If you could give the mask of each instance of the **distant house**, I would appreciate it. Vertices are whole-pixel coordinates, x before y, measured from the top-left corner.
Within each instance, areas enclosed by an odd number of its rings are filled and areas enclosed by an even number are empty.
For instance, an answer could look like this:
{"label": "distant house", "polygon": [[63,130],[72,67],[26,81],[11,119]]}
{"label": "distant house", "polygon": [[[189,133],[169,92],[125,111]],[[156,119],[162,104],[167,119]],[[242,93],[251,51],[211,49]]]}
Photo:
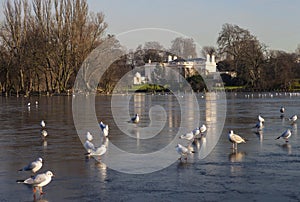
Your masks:
{"label": "distant house", "polygon": [[[144,71],[144,76],[137,72],[134,77],[134,84],[141,84],[149,82],[151,82],[152,78],[151,79],[154,69],[157,67],[167,67],[172,69],[178,72],[185,78],[192,76],[198,73],[202,75],[207,75],[216,73],[217,69],[216,66],[215,57],[213,54],[212,56],[208,55],[206,59],[200,58],[191,58],[186,60],[177,58],[176,56],[168,56],[168,61],[164,63],[159,63],[150,61],[144,65],[145,73]],[[178,80],[181,78],[177,77],[179,78],[174,78]]]}

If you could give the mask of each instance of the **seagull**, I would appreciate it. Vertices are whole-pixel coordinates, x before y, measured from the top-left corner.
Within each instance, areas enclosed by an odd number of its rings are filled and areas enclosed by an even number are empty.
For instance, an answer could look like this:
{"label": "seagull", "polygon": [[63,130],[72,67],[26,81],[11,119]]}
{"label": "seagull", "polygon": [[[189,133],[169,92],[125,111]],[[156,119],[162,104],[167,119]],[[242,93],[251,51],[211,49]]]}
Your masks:
{"label": "seagull", "polygon": [[104,145],[99,146],[101,147],[96,148],[89,153],[89,156],[99,156],[99,160],[101,156],[105,154],[107,150],[106,145],[102,144]]}
{"label": "seagull", "polygon": [[193,141],[194,140],[194,136],[193,132],[189,132],[189,133],[184,134],[179,137],[181,139],[185,139],[189,141]]}
{"label": "seagull", "polygon": [[105,124],[101,121],[99,125],[101,126],[99,127],[103,130],[102,131],[105,129],[107,129],[108,132],[109,129],[107,124]]}
{"label": "seagull", "polygon": [[94,149],[95,151],[95,147],[93,143],[88,140],[86,140],[86,142],[84,144],[85,149],[87,150],[87,154],[85,155],[90,155],[90,154]]}
{"label": "seagull", "polygon": [[258,121],[263,123],[263,125],[265,120],[259,113],[258,117]]}
{"label": "seagull", "polygon": [[196,127],[198,128],[195,128],[192,132],[194,136],[196,136],[200,134],[200,128]]}
{"label": "seagull", "polygon": [[39,157],[39,158],[32,162],[28,164],[28,165],[18,171],[33,171],[31,172],[35,173],[40,170],[43,164],[43,162],[42,158]]}
{"label": "seagull", "polygon": [[44,120],[43,119],[40,123],[40,126],[43,128],[45,128],[46,125]]}
{"label": "seagull", "polygon": [[194,153],[194,152],[189,150],[189,149],[185,147],[180,144],[177,144],[176,148],[175,146],[177,153],[181,155],[179,159],[177,160],[181,160],[181,159],[184,155],[186,162],[187,160],[187,156],[192,153]]}
{"label": "seagull", "polygon": [[203,124],[200,128],[200,132],[202,135],[205,131],[206,132],[207,129],[205,125]]}
{"label": "seagull", "polygon": [[296,114],[292,116],[288,119],[291,121],[293,122],[291,123],[295,123],[297,119],[297,115]]}
{"label": "seagull", "polygon": [[91,141],[93,140],[93,136],[89,133],[91,132],[87,132],[86,137],[86,143],[85,141],[84,146],[88,153],[86,154],[90,154],[92,150],[95,150],[95,146],[94,145]]}
{"label": "seagull", "polygon": [[258,121],[256,125],[255,124],[254,128],[257,128],[258,132],[260,129],[261,131],[263,127],[263,123],[259,121]]}
{"label": "seagull", "polygon": [[44,129],[42,130],[41,131],[41,135],[44,140],[48,134],[46,130]]}
{"label": "seagull", "polygon": [[131,118],[131,122],[136,123],[140,122],[139,121],[139,115],[137,114],[135,114],[135,116]]}
{"label": "seagull", "polygon": [[93,137],[90,132],[87,132],[86,137],[86,138],[88,141],[92,141],[93,139]]}
{"label": "seagull", "polygon": [[238,135],[236,134],[234,134],[233,130],[230,130],[229,134],[228,135],[229,141],[233,143],[233,145],[232,145],[234,149],[237,149],[237,144],[242,143],[246,143],[244,139]]}
{"label": "seagull", "polygon": [[199,135],[199,133],[202,137],[203,135],[203,134],[207,129],[205,125],[203,123],[202,126],[194,129],[192,132],[194,135],[195,136]]}
{"label": "seagull", "polygon": [[282,106],[281,105],[280,112],[283,114],[285,112],[285,108]]}
{"label": "seagull", "polygon": [[288,138],[290,137],[292,133],[290,129],[288,129],[284,132],[278,137],[276,139],[282,138],[285,139],[286,142],[288,142]]}
{"label": "seagull", "polygon": [[37,175],[32,177],[25,180],[17,180],[17,183],[21,183],[31,185],[33,186],[33,189],[34,195],[37,187],[39,190],[41,195],[43,194],[42,187],[45,186],[51,182],[53,176],[54,176],[52,172],[51,171],[47,171],[47,172],[40,174]]}

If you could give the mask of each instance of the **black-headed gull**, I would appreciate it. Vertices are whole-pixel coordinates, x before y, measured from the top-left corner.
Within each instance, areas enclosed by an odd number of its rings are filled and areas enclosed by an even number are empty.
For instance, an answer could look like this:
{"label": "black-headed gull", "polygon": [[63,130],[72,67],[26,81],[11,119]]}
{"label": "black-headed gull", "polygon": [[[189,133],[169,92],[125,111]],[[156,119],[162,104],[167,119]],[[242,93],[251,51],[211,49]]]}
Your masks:
{"label": "black-headed gull", "polygon": [[200,134],[200,128],[196,127],[198,128],[195,128],[192,132],[194,136],[196,136]]}
{"label": "black-headed gull", "polygon": [[256,130],[258,131],[263,129],[263,123],[259,121],[258,121],[256,125],[253,127],[258,129]]}
{"label": "black-headed gull", "polygon": [[280,108],[280,112],[283,113],[285,112],[285,109],[282,105]]}
{"label": "black-headed gull", "polygon": [[276,139],[282,138],[285,139],[286,142],[288,142],[288,138],[290,137],[292,133],[290,129],[288,129],[285,131],[278,137]]}
{"label": "black-headed gull", "polygon": [[90,132],[87,132],[86,137],[86,138],[88,141],[92,141],[93,139],[93,137]]}
{"label": "black-headed gull", "polygon": [[101,121],[99,125],[101,126],[99,127],[103,130],[102,131],[105,129],[107,129],[108,132],[109,128],[107,124],[105,124]]}
{"label": "black-headed gull", "polygon": [[258,117],[258,121],[263,123],[264,125],[265,120],[259,113]]}
{"label": "black-headed gull", "polygon": [[43,161],[42,158],[39,157],[39,158],[32,162],[31,162],[26,166],[19,170],[20,171],[30,171],[34,173],[35,173],[41,169],[43,165]]}
{"label": "black-headed gull", "polygon": [[200,134],[202,137],[204,135],[204,131],[205,133],[207,129],[205,125],[204,124],[200,127],[196,128],[191,132],[195,135],[193,136],[196,136]]}
{"label": "black-headed gull", "polygon": [[200,128],[200,132],[202,135],[205,131],[206,132],[207,129],[205,125],[203,124]]}
{"label": "black-headed gull", "polygon": [[40,192],[40,194],[43,194],[42,187],[45,186],[51,182],[53,176],[54,176],[52,172],[51,171],[47,171],[47,172],[40,174],[37,175],[32,177],[25,180],[17,180],[18,183],[22,183],[30,185],[34,186],[33,187],[33,191],[34,193],[36,192],[36,188],[38,188]]}
{"label": "black-headed gull", "polygon": [[107,146],[104,144],[103,143],[100,147],[96,148],[93,150],[92,149],[88,155],[89,156],[98,157],[99,159],[100,160],[101,160],[101,156],[105,154],[107,150]]}
{"label": "black-headed gull", "polygon": [[228,133],[228,138],[231,143],[233,143],[233,149],[237,149],[237,144],[242,143],[246,143],[246,142],[243,138],[236,134],[234,134],[233,130],[229,130],[231,131]]}
{"label": "black-headed gull", "polygon": [[295,123],[297,119],[297,115],[296,114],[292,116],[288,119],[293,123]]}
{"label": "black-headed gull", "polygon": [[194,153],[194,152],[185,147],[180,144],[176,144],[178,145],[175,147],[178,154],[180,154],[180,158],[177,160],[181,160],[182,158],[183,156],[184,158],[187,162],[187,156],[192,153]]}
{"label": "black-headed gull", "polygon": [[44,120],[43,119],[40,123],[40,126],[43,128],[45,128],[46,125]]}
{"label": "black-headed gull", "polygon": [[84,146],[88,153],[87,152],[88,156],[90,154],[92,150],[95,150],[95,146],[94,145],[91,141],[93,140],[93,136],[89,133],[91,132],[87,132],[86,137],[86,143],[85,141]]}
{"label": "black-headed gull", "polygon": [[140,119],[138,114],[135,114],[135,116],[131,118],[131,122],[136,123],[137,123],[141,120]]}
{"label": "black-headed gull", "polygon": [[190,133],[186,133],[180,136],[180,137],[178,138],[183,139],[193,142],[194,138],[194,136],[193,132],[188,132]]}

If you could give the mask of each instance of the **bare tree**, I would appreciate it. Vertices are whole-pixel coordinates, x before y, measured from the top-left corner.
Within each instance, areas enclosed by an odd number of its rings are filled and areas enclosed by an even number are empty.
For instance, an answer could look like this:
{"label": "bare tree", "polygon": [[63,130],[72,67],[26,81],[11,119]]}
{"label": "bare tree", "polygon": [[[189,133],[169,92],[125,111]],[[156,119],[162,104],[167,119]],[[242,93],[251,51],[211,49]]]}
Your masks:
{"label": "bare tree", "polygon": [[265,60],[266,46],[258,41],[255,36],[251,35],[249,31],[241,28],[238,25],[224,24],[217,40],[219,54],[229,61],[232,60],[234,65],[234,69],[237,71],[238,77],[242,78],[246,82],[248,87],[254,88],[258,88],[262,79],[261,76],[262,68]]}
{"label": "bare tree", "polygon": [[193,58],[197,57],[196,48],[196,44],[195,44],[193,39],[191,38],[176,37],[171,43],[172,43],[171,45],[170,52],[176,55],[185,59],[192,58]]}
{"label": "bare tree", "polygon": [[105,39],[104,32],[107,27],[102,13],[88,13],[87,0],[33,0],[30,5],[26,0],[14,0],[14,3],[8,0],[5,5],[4,11],[5,19],[4,23],[1,29],[0,36],[6,56],[4,60],[7,60],[5,69],[6,77],[6,88],[14,88],[14,90],[26,91],[27,94],[32,91],[54,91],[59,93],[71,88],[77,72],[83,61],[92,50]]}
{"label": "bare tree", "polygon": [[216,57],[217,53],[217,49],[215,47],[211,46],[203,46],[201,50],[201,55],[205,58],[207,54],[211,55],[215,55]]}

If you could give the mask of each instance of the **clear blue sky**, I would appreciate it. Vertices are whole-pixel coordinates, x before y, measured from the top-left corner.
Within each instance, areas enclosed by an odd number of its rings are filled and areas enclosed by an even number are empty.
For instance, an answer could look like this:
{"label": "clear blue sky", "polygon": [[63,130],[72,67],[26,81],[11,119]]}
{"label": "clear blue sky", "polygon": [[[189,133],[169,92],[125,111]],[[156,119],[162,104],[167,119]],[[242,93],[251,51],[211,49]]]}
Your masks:
{"label": "clear blue sky", "polygon": [[[107,33],[118,35],[118,34],[135,29],[142,28],[161,28],[170,30],[181,33],[192,38],[201,46],[216,46],[216,40],[223,24],[226,23],[235,24],[248,30],[271,49],[284,50],[292,53],[300,42],[300,11],[300,0],[205,0],[189,0],[185,1],[173,0],[88,0],[90,10],[97,12],[103,12],[105,15],[105,19],[109,26]],[[148,41],[157,40],[159,36],[159,41],[167,48],[172,39],[170,34],[167,34],[163,31],[157,31],[146,35],[146,31],[141,39],[133,34],[127,34],[127,42],[134,44],[140,44],[144,40]],[[2,5],[0,18],[3,20]],[[3,4],[5,0],[0,0]]]}

